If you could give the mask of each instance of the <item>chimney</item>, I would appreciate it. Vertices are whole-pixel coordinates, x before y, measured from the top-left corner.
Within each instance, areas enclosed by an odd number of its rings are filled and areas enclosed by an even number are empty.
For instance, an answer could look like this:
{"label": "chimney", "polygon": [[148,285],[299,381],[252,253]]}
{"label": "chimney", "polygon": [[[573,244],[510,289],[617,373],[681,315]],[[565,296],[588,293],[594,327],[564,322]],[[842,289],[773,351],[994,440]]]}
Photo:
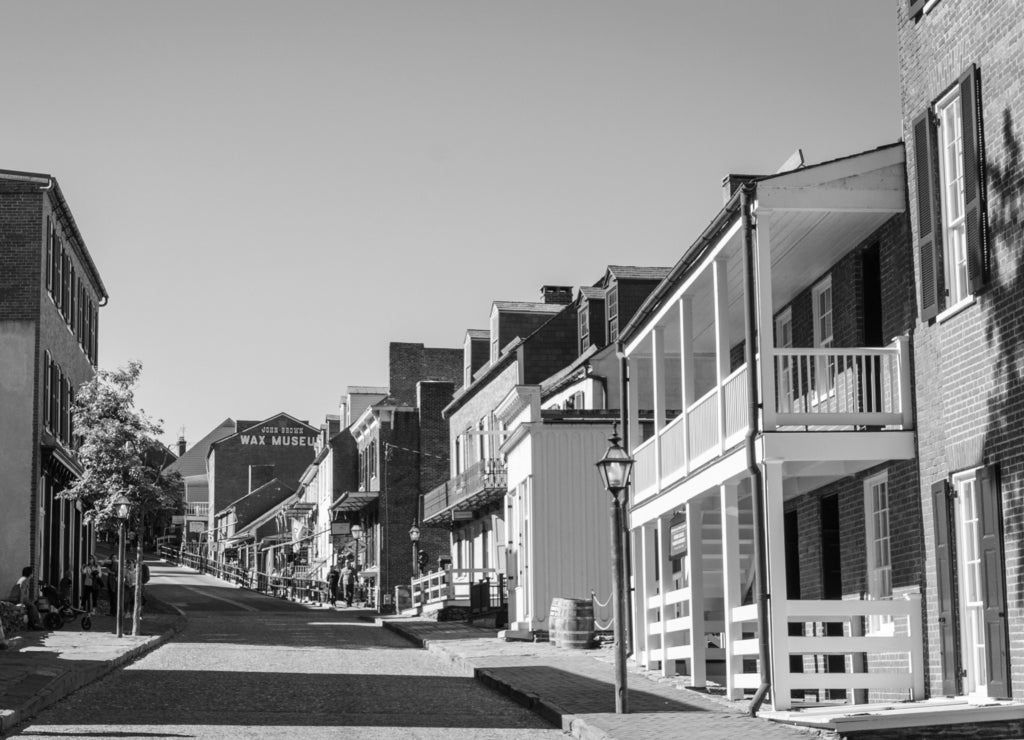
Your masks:
{"label": "chimney", "polygon": [[177,441],[177,453],[179,458],[185,454],[187,447],[186,440],[184,434],[184,428],[182,428],[181,432]]}
{"label": "chimney", "polygon": [[573,290],[571,286],[556,286],[546,285],[541,287],[541,297],[543,303],[548,304],[569,305],[572,301]]}

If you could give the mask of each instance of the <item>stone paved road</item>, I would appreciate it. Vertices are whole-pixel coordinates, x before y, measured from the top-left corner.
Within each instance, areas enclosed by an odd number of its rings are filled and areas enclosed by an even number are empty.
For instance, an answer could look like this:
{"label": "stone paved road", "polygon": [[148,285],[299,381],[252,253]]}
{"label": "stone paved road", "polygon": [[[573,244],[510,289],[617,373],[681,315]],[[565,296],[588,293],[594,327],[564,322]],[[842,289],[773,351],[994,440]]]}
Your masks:
{"label": "stone paved road", "polygon": [[160,599],[186,610],[190,623],[175,639],[139,661],[74,694],[22,727],[18,736],[45,738],[93,737],[188,738],[414,738],[553,738],[565,736],[529,711],[479,684],[461,669],[409,644],[406,640],[358,618],[358,611],[312,609],[225,586],[212,578],[169,567],[154,567],[151,588]]}

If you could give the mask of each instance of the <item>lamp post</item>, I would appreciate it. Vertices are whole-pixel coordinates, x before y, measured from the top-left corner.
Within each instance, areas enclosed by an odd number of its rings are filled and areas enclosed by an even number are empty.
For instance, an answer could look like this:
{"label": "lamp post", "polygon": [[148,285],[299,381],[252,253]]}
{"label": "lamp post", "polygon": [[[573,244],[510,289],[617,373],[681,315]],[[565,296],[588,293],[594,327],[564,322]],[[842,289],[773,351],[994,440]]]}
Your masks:
{"label": "lamp post", "polygon": [[409,531],[409,535],[412,546],[412,561],[414,577],[420,575],[418,562],[419,548],[418,544],[421,534],[417,520],[414,519],[413,523]]}
{"label": "lamp post", "polygon": [[601,459],[596,464],[605,487],[612,495],[611,511],[612,593],[615,648],[615,713],[628,713],[627,682],[625,660],[626,649],[624,635],[623,575],[622,570],[623,552],[621,531],[622,527],[622,515],[619,496],[628,485],[634,462],[620,444],[621,440],[617,433],[617,424],[613,424],[613,433],[609,439],[610,445]]}
{"label": "lamp post", "polygon": [[[409,531],[409,535],[412,546],[412,567],[413,581],[417,576],[422,575],[419,568],[419,541],[421,533],[419,528],[417,519],[414,518],[412,525]],[[410,599],[413,600],[413,585],[411,582],[410,587]],[[419,607],[418,599],[412,602],[414,607]]]}
{"label": "lamp post", "polygon": [[123,637],[123,622],[125,555],[125,535],[126,525],[130,515],[132,505],[130,500],[122,493],[113,502],[114,511],[119,524],[117,583],[116,591],[117,597],[115,625],[116,629],[116,636],[119,638]]}

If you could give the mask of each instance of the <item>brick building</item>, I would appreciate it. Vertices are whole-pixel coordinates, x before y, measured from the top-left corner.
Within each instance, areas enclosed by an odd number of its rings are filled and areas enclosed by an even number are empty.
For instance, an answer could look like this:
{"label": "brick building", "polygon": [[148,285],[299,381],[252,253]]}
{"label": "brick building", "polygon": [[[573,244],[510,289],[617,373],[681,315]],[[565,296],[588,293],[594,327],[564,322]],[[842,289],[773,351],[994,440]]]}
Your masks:
{"label": "brick building", "polygon": [[[361,526],[363,536],[359,542],[351,543],[357,552],[360,574],[371,602],[382,612],[392,611],[395,586],[408,585],[413,576],[412,547],[409,536],[411,526],[418,521],[420,496],[448,476],[448,424],[441,414],[461,381],[463,370],[463,353],[461,349],[427,348],[421,344],[392,342],[389,346],[389,387],[387,396],[368,405],[348,428],[358,448],[358,484],[356,489],[343,492],[332,508],[344,523]],[[424,527],[419,547],[432,555],[448,550],[448,532],[441,529]]]}
{"label": "brick building", "polygon": [[897,4],[903,130],[908,149],[907,168],[919,311],[913,327],[921,492],[926,561],[924,574],[929,688],[932,695],[963,695],[983,698],[1024,696],[1024,433],[1020,420],[1024,407],[1024,388],[1020,381],[1022,343],[1021,272],[1019,265],[1024,248],[1020,219],[1024,196],[1021,150],[1024,145],[1024,61],[1020,40],[1024,27],[1024,9],[1014,0],[979,2],[900,0]]}
{"label": "brick building", "polygon": [[0,569],[0,583],[12,583],[25,565],[33,564],[39,577],[55,584],[64,569],[77,570],[92,551],[93,538],[76,503],[56,497],[82,471],[75,455],[76,444],[71,409],[76,389],[95,375],[98,353],[98,311],[107,302],[108,295],[57,180],[50,175],[0,170],[0,435]]}
{"label": "brick building", "polygon": [[313,459],[320,430],[285,413],[280,413],[262,421],[235,421],[235,433],[212,442],[209,446],[206,463],[208,473],[210,530],[212,538],[219,539],[213,526],[215,515],[230,504],[275,478],[294,491],[299,485],[299,479]]}

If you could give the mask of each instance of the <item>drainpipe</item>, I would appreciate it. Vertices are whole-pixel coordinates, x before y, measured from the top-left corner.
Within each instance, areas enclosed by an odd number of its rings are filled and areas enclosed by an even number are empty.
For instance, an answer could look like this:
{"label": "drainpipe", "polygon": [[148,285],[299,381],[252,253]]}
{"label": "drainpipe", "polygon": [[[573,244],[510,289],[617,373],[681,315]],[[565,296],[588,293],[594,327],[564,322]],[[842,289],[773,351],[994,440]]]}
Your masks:
{"label": "drainpipe", "polygon": [[[632,555],[627,514],[628,510],[629,488],[623,489],[620,505],[622,510],[620,519],[622,523],[623,580],[622,597],[625,620],[624,640],[626,644],[626,658],[633,656],[633,610],[631,606],[635,587],[631,586],[632,563]],[[629,453],[630,445],[628,418],[628,363],[622,343],[618,341],[616,349],[619,365],[620,420],[622,444],[624,449]]]}
{"label": "drainpipe", "polygon": [[769,629],[769,594],[767,583],[766,523],[763,504],[764,484],[762,472],[756,461],[756,440],[759,429],[758,377],[756,371],[755,343],[756,339],[757,311],[755,292],[756,282],[754,272],[754,229],[752,211],[756,186],[749,182],[741,185],[740,208],[743,237],[743,265],[745,277],[745,295],[746,299],[744,352],[748,379],[748,432],[746,436],[747,471],[752,483],[752,501],[754,529],[755,566],[759,629],[759,657],[761,681],[749,708],[750,716],[756,715],[771,687],[771,651]]}

